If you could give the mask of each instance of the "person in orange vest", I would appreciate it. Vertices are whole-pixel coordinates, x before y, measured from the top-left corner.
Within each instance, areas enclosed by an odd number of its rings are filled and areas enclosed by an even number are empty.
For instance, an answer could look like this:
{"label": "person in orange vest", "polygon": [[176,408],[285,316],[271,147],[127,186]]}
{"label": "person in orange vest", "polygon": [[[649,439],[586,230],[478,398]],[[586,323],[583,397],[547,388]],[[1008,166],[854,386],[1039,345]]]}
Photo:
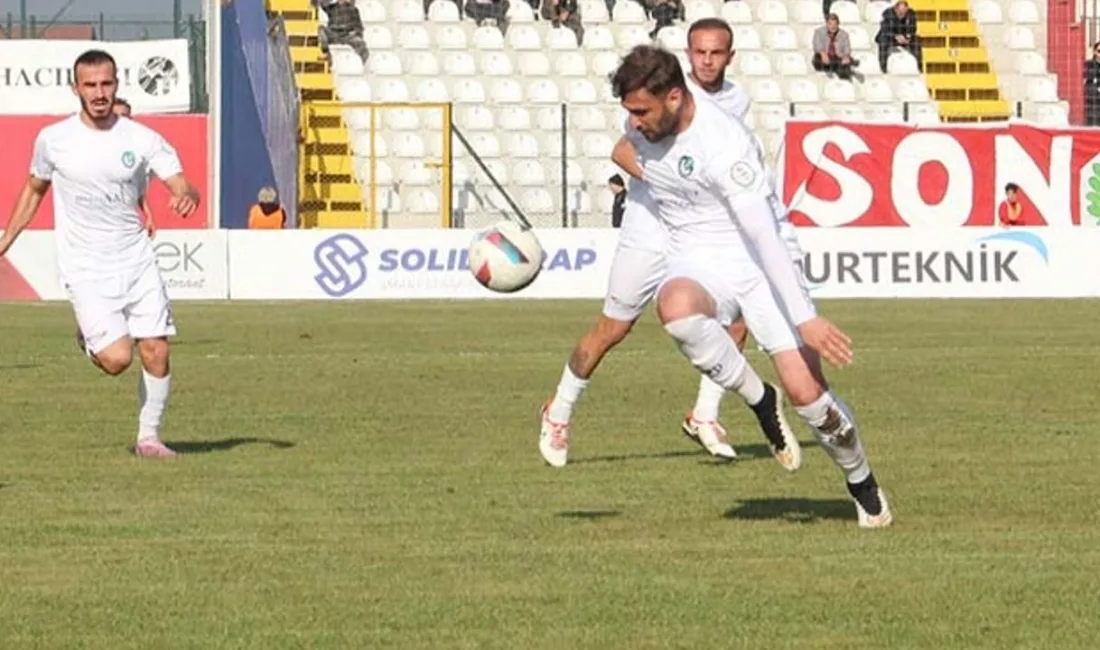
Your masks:
{"label": "person in orange vest", "polygon": [[[157,229],[153,216],[153,213],[148,201],[147,196],[143,193],[139,200],[139,206],[142,213],[145,217],[145,228],[150,238],[155,238]],[[132,119],[132,107],[128,101],[120,97],[116,97],[112,106],[112,112],[121,117]]]}
{"label": "person in orange vest", "polygon": [[1005,199],[999,207],[998,214],[1000,225],[1004,227],[1023,225],[1021,218],[1023,206],[1019,201],[1019,186],[1014,183],[1008,183],[1005,187]]}
{"label": "person in orange vest", "polygon": [[257,202],[250,210],[248,225],[249,229],[281,229],[285,227],[286,221],[286,214],[279,202],[276,190],[272,187],[266,185],[258,192]]}

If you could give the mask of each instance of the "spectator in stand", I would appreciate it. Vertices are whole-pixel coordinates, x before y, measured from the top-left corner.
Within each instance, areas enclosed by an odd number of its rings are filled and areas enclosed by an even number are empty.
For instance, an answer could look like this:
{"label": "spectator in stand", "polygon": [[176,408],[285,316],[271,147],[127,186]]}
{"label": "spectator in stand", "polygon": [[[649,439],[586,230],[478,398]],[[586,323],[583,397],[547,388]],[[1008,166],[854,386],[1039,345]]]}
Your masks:
{"label": "spectator in stand", "polygon": [[1085,122],[1087,126],[1100,126],[1100,40],[1093,45],[1093,55],[1084,65],[1084,82]]}
{"label": "spectator in stand", "polygon": [[465,6],[465,13],[474,20],[478,26],[481,26],[485,20],[489,19],[494,20],[499,29],[503,32],[507,29],[506,17],[510,4],[508,0],[468,0]]}
{"label": "spectator in stand", "polygon": [[609,178],[609,187],[612,192],[614,197],[612,207],[612,228],[620,228],[625,210],[625,202],[627,195],[624,179],[621,175],[616,173]]}
{"label": "spectator in stand", "polygon": [[272,187],[266,186],[259,191],[256,204],[251,207],[248,221],[249,229],[283,229],[286,224],[286,214],[278,199],[277,191]]}
{"label": "spectator in stand", "polygon": [[328,18],[328,24],[319,26],[318,35],[320,48],[325,57],[331,59],[329,50],[330,44],[341,44],[350,46],[365,64],[369,55],[369,51],[363,36],[363,27],[360,13],[353,0],[313,0],[314,4],[324,10]]}
{"label": "spectator in stand", "polygon": [[[151,239],[155,238],[157,230],[153,217],[153,213],[144,190],[148,188],[148,179],[146,179],[146,186],[138,200],[138,205],[145,219],[145,228],[148,234]],[[128,101],[120,97],[116,97],[112,106],[112,112],[118,116],[130,119],[132,116],[132,108]]]}
{"label": "spectator in stand", "polygon": [[880,66],[883,73],[887,73],[887,61],[894,48],[905,49],[917,60],[918,69],[923,70],[920,41],[917,35],[917,24],[916,15],[910,10],[907,0],[899,0],[896,4],[883,12],[879,31],[876,36],[876,41],[878,48]]}
{"label": "spectator in stand", "polygon": [[684,8],[681,0],[648,0],[648,2],[643,4],[649,14],[656,22],[654,29],[650,34],[650,38],[655,38],[658,32],[664,27],[671,26],[675,20],[684,19]]}
{"label": "spectator in stand", "polygon": [[812,43],[814,52],[812,62],[813,67],[816,71],[836,74],[840,79],[847,80],[851,79],[853,66],[858,65],[858,61],[852,60],[850,40],[847,32],[839,27],[839,17],[835,14],[828,14],[826,24],[816,29],[813,35]]}
{"label": "spectator in stand", "polygon": [[580,12],[577,0],[543,0],[541,14],[544,19],[552,21],[553,26],[557,28],[563,25],[575,33],[578,44],[583,42],[584,29],[582,25]]}
{"label": "spectator in stand", "polygon": [[1001,226],[1006,227],[1022,225],[1021,218],[1023,207],[1019,200],[1019,185],[1010,182],[1005,187],[1005,199],[1001,204],[998,211],[998,219]]}

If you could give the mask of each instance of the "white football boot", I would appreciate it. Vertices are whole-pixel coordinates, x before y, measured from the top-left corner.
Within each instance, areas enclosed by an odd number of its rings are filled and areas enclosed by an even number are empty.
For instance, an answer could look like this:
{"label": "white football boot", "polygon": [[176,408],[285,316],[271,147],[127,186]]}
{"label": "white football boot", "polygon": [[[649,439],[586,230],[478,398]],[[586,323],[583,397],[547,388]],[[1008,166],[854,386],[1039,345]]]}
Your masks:
{"label": "white football boot", "polygon": [[557,423],[550,420],[548,412],[550,402],[546,402],[541,411],[541,426],[539,442],[539,449],[543,458],[550,466],[558,468],[564,467],[567,463],[568,456],[569,428],[569,423]]}
{"label": "white football boot", "polygon": [[736,452],[728,442],[727,434],[725,430],[717,420],[707,422],[695,420],[693,414],[689,414],[682,423],[681,430],[687,437],[695,442],[713,456],[719,458],[727,460],[734,460],[737,456]]}

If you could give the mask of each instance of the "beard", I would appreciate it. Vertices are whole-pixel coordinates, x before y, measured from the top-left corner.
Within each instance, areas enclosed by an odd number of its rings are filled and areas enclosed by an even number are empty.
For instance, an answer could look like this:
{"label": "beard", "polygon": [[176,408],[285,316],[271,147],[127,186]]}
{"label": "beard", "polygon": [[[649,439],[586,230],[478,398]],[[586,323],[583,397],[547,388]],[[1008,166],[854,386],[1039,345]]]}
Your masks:
{"label": "beard", "polygon": [[643,132],[643,135],[649,142],[654,143],[661,141],[674,133],[677,125],[678,119],[676,112],[667,110],[662,113],[661,117],[653,131]]}
{"label": "beard", "polygon": [[85,100],[81,98],[81,102],[82,110],[93,119],[98,120],[102,120],[110,118],[113,114],[113,102],[111,99],[99,100],[100,105],[94,105],[93,102]]}

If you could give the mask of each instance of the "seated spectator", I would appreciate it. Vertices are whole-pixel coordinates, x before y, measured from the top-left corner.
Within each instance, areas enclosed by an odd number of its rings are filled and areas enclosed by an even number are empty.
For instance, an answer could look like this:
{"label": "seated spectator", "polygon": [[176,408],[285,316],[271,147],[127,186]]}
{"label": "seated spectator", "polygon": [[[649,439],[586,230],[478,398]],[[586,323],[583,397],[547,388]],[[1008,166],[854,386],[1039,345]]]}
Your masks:
{"label": "seated spectator", "polygon": [[1001,226],[1005,227],[1021,225],[1021,215],[1023,210],[1023,206],[1019,201],[1019,185],[1010,182],[1005,187],[1005,199],[999,207],[998,214],[998,219]]}
{"label": "seated spectator", "polygon": [[906,49],[915,57],[919,69],[923,70],[921,50],[917,29],[916,15],[909,10],[909,6],[907,0],[899,0],[894,6],[884,10],[880,27],[875,39],[879,49],[879,60],[881,69],[883,73],[887,72],[887,64],[888,58],[894,48]]}
{"label": "seated spectator", "polygon": [[279,202],[277,192],[273,187],[265,186],[258,192],[257,202],[250,210],[248,225],[249,229],[281,229],[285,227],[286,221],[286,214]]}
{"label": "seated spectator", "polygon": [[840,79],[849,80],[852,75],[852,67],[859,63],[851,58],[851,47],[849,37],[845,30],[839,28],[839,17],[835,14],[829,14],[824,25],[814,31],[812,43],[814,52],[812,62],[813,67],[816,71],[836,74]]}
{"label": "seated spectator", "polygon": [[506,17],[510,4],[508,0],[468,0],[465,6],[465,13],[475,21],[478,26],[481,26],[485,20],[490,19],[495,21],[496,25],[500,28],[502,32],[506,30]]}
{"label": "seated spectator", "polygon": [[312,0],[315,4],[325,11],[328,18],[328,25],[319,25],[318,36],[320,48],[325,57],[330,59],[329,48],[331,44],[341,44],[350,46],[365,64],[369,54],[368,48],[363,37],[363,28],[360,13],[353,0]]}
{"label": "seated spectator", "polygon": [[1100,40],[1093,45],[1093,56],[1086,61],[1084,67],[1084,87],[1085,121],[1086,126],[1100,126]]}
{"label": "seated spectator", "polygon": [[650,38],[655,38],[658,32],[664,27],[671,26],[675,20],[684,19],[684,8],[681,0],[648,0],[643,5],[649,14],[656,22],[654,29],[650,34]]}
{"label": "seated spectator", "polygon": [[557,28],[563,25],[572,30],[576,35],[578,44],[582,44],[584,31],[581,21],[581,17],[577,0],[543,0],[541,14],[544,19],[552,21],[553,26]]}

